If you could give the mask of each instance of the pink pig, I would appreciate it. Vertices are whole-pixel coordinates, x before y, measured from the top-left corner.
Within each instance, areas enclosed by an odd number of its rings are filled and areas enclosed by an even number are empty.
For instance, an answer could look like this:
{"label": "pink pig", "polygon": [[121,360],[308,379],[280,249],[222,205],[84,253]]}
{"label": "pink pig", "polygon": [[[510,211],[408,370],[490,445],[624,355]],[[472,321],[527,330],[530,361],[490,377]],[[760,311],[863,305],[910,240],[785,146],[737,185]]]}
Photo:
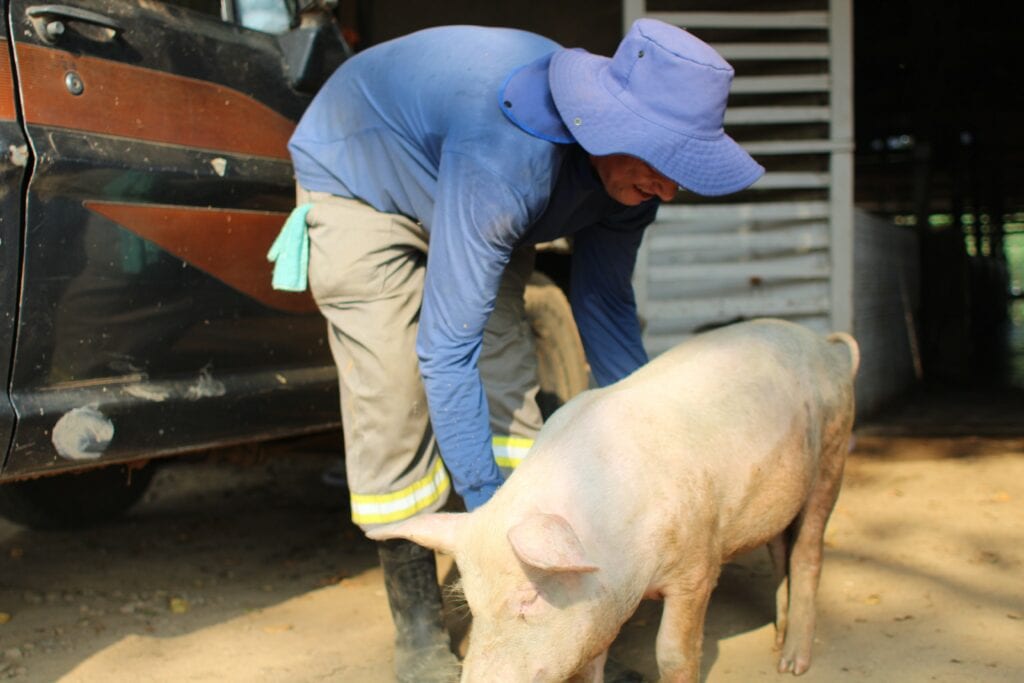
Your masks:
{"label": "pink pig", "polygon": [[489,502],[473,512],[428,514],[370,533],[376,539],[402,537],[453,555],[461,573],[465,595],[474,619],[462,680],[472,682],[600,681],[608,647],[644,597],[661,597],[666,601],[655,647],[662,681],[697,682],[704,617],[722,562],[767,542],[779,582],[776,623],[780,672],[803,673],[809,667],[815,619],[814,600],[822,564],[823,533],[840,487],[854,415],[853,379],[860,359],[856,342],[844,332],[823,337],[790,322],[765,319],[732,325],[691,338],[612,386],[584,392],[555,413],[544,427],[526,459]]}

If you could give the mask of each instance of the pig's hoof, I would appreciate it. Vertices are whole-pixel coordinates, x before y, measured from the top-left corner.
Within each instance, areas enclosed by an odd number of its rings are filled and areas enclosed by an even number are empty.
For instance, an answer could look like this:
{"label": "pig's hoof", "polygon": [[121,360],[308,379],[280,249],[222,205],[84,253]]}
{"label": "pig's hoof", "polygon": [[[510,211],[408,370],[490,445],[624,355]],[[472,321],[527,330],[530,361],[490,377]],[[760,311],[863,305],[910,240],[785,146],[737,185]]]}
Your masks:
{"label": "pig's hoof", "polygon": [[809,658],[783,655],[778,662],[778,673],[792,673],[795,675],[800,675],[807,671],[810,665]]}
{"label": "pig's hoof", "polygon": [[620,662],[609,657],[606,661],[604,669],[604,683],[645,683],[645,679],[642,674],[628,667]]}

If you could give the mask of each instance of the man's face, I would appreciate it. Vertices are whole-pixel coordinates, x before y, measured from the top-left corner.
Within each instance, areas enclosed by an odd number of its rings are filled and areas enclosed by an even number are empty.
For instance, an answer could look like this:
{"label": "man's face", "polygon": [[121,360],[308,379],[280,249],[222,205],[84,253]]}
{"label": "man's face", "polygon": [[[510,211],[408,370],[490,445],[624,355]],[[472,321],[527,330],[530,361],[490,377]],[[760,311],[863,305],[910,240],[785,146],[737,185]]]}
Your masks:
{"label": "man's face", "polygon": [[673,198],[677,190],[677,184],[657,171],[644,161],[632,156],[621,154],[602,156],[590,156],[591,161],[609,195],[614,199],[624,205],[635,206],[656,196],[667,202]]}

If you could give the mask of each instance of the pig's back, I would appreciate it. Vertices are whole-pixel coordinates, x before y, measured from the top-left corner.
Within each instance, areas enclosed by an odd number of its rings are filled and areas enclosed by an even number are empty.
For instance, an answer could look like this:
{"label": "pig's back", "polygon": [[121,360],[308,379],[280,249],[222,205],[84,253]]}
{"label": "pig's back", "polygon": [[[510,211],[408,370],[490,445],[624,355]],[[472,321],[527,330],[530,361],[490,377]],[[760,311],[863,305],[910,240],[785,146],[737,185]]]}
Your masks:
{"label": "pig's back", "polygon": [[620,484],[624,478],[640,482],[631,491],[663,506],[669,520],[673,505],[678,518],[668,524],[687,526],[690,519],[701,514],[715,519],[726,556],[761,543],[795,516],[814,479],[824,426],[845,397],[834,386],[849,379],[824,338],[801,326],[783,321],[757,320],[701,334],[663,354],[625,380],[606,389],[581,411],[589,431],[602,434],[591,442],[614,445],[604,458]]}
{"label": "pig's back", "polygon": [[545,424],[530,455],[497,495],[516,499],[516,509],[535,507],[565,515],[591,538],[626,538],[638,548],[651,547],[672,530],[715,527],[724,556],[762,543],[795,516],[815,476],[823,423],[844,398],[830,386],[850,378],[825,339],[802,327],[785,321],[759,320],[701,334],[663,354],[619,383],[578,395]]}

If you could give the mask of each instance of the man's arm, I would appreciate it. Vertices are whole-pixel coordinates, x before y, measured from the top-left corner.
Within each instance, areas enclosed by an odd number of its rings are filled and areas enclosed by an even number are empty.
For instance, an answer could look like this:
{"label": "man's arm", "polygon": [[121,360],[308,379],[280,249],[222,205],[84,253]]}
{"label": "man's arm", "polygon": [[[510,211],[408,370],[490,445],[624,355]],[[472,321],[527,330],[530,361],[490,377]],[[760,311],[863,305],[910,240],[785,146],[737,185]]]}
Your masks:
{"label": "man's arm", "polygon": [[487,501],[504,479],[493,457],[488,406],[478,368],[484,327],[495,303],[500,280],[516,240],[526,222],[526,210],[521,199],[507,185],[459,154],[451,154],[444,160],[437,193],[417,347],[433,427],[445,463],[452,476],[455,489],[471,510]]}
{"label": "man's arm", "polygon": [[638,250],[642,240],[644,229],[653,219],[657,206],[655,202],[630,210],[620,221],[592,226],[579,232],[574,239],[571,274],[570,299],[574,315],[595,380],[600,387],[610,384],[630,374],[649,360],[643,345],[632,280]]}

